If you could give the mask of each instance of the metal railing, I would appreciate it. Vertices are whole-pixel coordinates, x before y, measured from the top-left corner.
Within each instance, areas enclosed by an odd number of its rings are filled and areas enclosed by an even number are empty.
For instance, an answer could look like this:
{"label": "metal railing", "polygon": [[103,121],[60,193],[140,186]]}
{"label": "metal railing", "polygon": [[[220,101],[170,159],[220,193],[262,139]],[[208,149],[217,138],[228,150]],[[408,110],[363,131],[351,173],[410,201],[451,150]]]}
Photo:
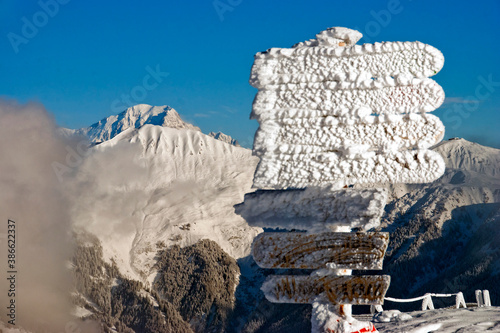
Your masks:
{"label": "metal railing", "polygon": [[[385,302],[386,301],[402,303],[407,303],[414,302],[422,300],[422,311],[434,309],[434,305],[432,301],[432,297],[455,297],[455,308],[459,309],[462,305],[465,309],[467,307],[462,291],[457,293],[449,294],[428,293],[422,296],[408,299],[401,299],[389,297],[384,297]],[[477,304],[478,307],[484,307],[491,306],[490,296],[488,290],[476,290],[475,292]],[[384,311],[381,305],[376,305],[371,307],[371,313],[380,312]]]}

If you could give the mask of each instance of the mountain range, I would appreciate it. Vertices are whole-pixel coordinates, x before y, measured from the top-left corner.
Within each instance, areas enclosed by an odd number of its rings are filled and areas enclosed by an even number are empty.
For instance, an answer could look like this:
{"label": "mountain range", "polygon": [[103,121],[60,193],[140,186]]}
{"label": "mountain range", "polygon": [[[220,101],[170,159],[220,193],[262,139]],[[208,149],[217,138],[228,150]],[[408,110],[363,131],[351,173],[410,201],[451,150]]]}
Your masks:
{"label": "mountain range", "polygon": [[498,230],[500,230],[500,150],[483,146],[463,139],[452,139],[437,145],[434,149],[444,157],[446,164],[445,174],[433,183],[417,185],[397,185],[393,187],[393,198],[386,207],[386,213],[382,220],[383,230],[391,232],[391,240],[385,260],[385,271],[392,276],[392,284],[387,294],[407,298],[423,295],[427,292],[453,293],[463,291],[466,299],[474,300],[474,289],[490,289],[493,304],[500,303],[500,288],[497,283],[500,272],[500,247]]}
{"label": "mountain range", "polygon": [[[82,135],[86,137],[94,144],[98,144],[111,139],[120,133],[130,128],[138,129],[145,125],[153,125],[177,129],[186,129],[201,132],[200,128],[182,120],[177,111],[169,106],[153,106],[145,104],[138,104],[127,109],[116,115],[112,115],[101,120],[87,127],[74,130],[74,129],[61,128],[61,132],[66,136],[73,135]],[[208,135],[218,140],[238,146],[238,142],[222,132],[210,132]]]}
{"label": "mountain range", "polygon": [[[138,105],[86,128],[67,132],[85,135],[96,145],[80,167],[80,175],[68,188],[79,190],[73,200],[73,219],[81,235],[92,235],[92,247],[102,258],[96,263],[105,273],[107,284],[101,292],[114,294],[113,284],[127,285],[123,292],[142,295],[154,306],[148,310],[161,318],[166,312],[175,313],[175,322],[163,323],[187,332],[301,332],[310,330],[310,308],[306,306],[273,304],[264,299],[259,288],[267,272],[258,268],[249,254],[253,238],[263,230],[250,227],[234,210],[234,206],[243,201],[244,194],[252,191],[252,179],[258,160],[250,150],[236,146],[236,141],[223,135],[205,135],[196,127],[183,121],[173,108]],[[392,282],[387,296],[409,298],[431,292],[464,292],[467,301],[474,301],[474,289],[489,289],[493,304],[500,304],[500,288],[497,282],[500,277],[500,150],[483,146],[463,139],[451,139],[432,148],[444,157],[447,167],[444,176],[430,184],[400,184],[389,186],[390,196],[380,229],[391,233],[391,240],[384,264],[384,273],[391,274]],[[78,313],[105,323],[115,320],[128,329],[139,332],[147,323],[133,324],[126,313],[107,315],[105,303],[96,302],[85,288],[79,288]],[[411,310],[420,304],[403,305],[386,303],[384,307]],[[196,303],[187,295],[201,290],[210,290]],[[219,302],[214,294],[227,295]],[[110,307],[119,306],[111,296]],[[217,281],[216,274],[222,274],[223,280]],[[183,269],[196,262],[193,269]],[[445,302],[436,307],[450,305]]]}

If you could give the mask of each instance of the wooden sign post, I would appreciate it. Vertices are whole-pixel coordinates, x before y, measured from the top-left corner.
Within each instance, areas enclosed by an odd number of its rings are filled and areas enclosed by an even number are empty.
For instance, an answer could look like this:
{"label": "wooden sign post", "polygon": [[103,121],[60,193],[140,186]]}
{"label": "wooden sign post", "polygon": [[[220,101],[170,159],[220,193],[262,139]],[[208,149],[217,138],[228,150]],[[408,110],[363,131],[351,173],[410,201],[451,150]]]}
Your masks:
{"label": "wooden sign post", "polygon": [[[327,232],[315,234],[311,234],[300,232],[269,232],[258,235],[254,240],[252,253],[255,261],[261,268],[300,269],[320,269],[328,266],[337,270],[347,269],[366,270],[382,270],[382,263],[388,244],[389,237],[388,233],[357,233]],[[265,296],[269,301],[277,303],[313,303],[318,296],[322,296],[334,305],[339,305],[340,312],[350,315],[348,308],[342,306],[343,304],[370,305],[380,305],[389,286],[390,276],[365,276],[333,275],[270,275],[261,288]]]}
{"label": "wooden sign post", "polygon": [[379,305],[383,303],[384,296],[389,286],[390,280],[390,276],[348,276],[329,275],[320,277],[314,276],[292,275],[271,275],[263,284],[262,289],[267,299],[272,302],[281,303],[313,303],[316,297],[322,294],[333,304]]}
{"label": "wooden sign post", "polygon": [[265,268],[320,269],[329,264],[337,269],[376,270],[382,269],[382,262],[388,245],[389,233],[339,233],[329,232],[314,234],[299,232],[281,233],[267,232],[259,235],[255,238],[253,245],[253,258],[260,267]]}
{"label": "wooden sign post", "polygon": [[389,237],[387,233],[349,233],[353,229],[367,231],[379,225],[387,197],[385,189],[374,189],[372,184],[432,182],[444,173],[445,165],[441,156],[428,148],[440,142],[444,135],[444,126],[438,118],[427,113],[439,107],[444,101],[444,90],[429,77],[439,72],[445,62],[442,53],[434,47],[418,42],[390,42],[356,45],[362,34],[354,30],[336,27],[317,34],[315,39],[299,43],[288,49],[273,48],[256,54],[249,83],[259,89],[253,105],[251,118],[258,120],[260,126],[255,136],[253,153],[260,158],[254,177],[254,187],[263,189],[245,196],[245,202],[235,209],[253,226],[305,230],[309,232],[264,233],[256,237],[253,246],[253,257],[260,267],[272,269],[317,269],[310,275],[270,275],[261,288],[269,301],[280,303],[309,303],[313,305],[312,332],[376,332],[372,324],[357,321],[352,318],[350,308],[352,304],[382,305],[391,277],[378,275],[350,276],[352,270],[372,270],[381,269]]}

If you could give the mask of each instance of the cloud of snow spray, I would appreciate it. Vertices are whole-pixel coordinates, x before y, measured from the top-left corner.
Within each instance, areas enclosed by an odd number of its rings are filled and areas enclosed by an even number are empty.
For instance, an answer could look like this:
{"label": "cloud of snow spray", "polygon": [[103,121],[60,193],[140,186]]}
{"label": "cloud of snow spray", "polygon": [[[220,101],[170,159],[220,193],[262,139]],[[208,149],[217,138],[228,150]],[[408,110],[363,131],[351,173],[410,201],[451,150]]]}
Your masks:
{"label": "cloud of snow spray", "polygon": [[111,148],[99,146],[88,155],[79,167],[80,173],[67,184],[71,187],[71,192],[75,193],[72,214],[75,218],[75,227],[94,233],[102,240],[119,242],[128,236],[135,235],[138,218],[133,216],[135,211],[146,205],[143,185],[141,182],[147,174],[145,168],[134,161],[134,157],[138,156],[141,151],[140,143],[119,142]]}
{"label": "cloud of snow spray", "polygon": [[[6,323],[13,318],[7,317],[6,307],[10,305],[11,299],[15,301],[15,327],[22,327],[34,332],[85,332],[71,316],[70,292],[72,288],[70,271],[67,264],[72,254],[71,235],[70,231],[71,223],[67,202],[63,193],[62,183],[58,180],[51,162],[65,159],[72,144],[57,135],[54,121],[42,106],[35,104],[19,105],[10,101],[0,101],[0,151],[2,155],[0,159],[0,216],[0,233],[5,235],[0,241],[0,264],[2,277],[0,284],[1,304],[0,321]],[[15,296],[8,296],[8,290],[11,286],[7,279],[7,271],[13,269],[7,267],[7,246],[6,238],[8,218],[15,221],[16,242],[15,275]]]}

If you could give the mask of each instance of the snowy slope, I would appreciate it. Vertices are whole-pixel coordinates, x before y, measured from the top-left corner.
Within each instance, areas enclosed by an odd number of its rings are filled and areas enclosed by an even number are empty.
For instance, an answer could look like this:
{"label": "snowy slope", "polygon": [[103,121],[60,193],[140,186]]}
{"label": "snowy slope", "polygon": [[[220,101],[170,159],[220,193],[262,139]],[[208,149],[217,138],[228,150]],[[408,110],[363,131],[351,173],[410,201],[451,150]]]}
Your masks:
{"label": "snowy slope", "polygon": [[[500,332],[500,307],[487,307],[485,308],[457,309],[439,309],[432,311],[421,311],[408,313],[412,318],[406,320],[383,323],[373,323],[379,332],[388,333],[419,333],[438,332],[442,333],[467,332]],[[4,324],[0,322],[0,331],[8,333],[30,333],[21,328],[7,328]]]}
{"label": "snowy slope", "polygon": [[494,305],[500,300],[500,289],[494,281],[500,277],[500,246],[493,236],[498,234],[495,229],[500,223],[500,150],[483,146],[461,139],[454,139],[442,143],[433,149],[444,157],[447,168],[444,176],[430,184],[393,186],[392,198],[386,207],[386,213],[382,219],[383,230],[391,232],[391,240],[385,259],[384,270],[394,278],[387,296],[402,298],[419,296],[427,292],[452,292],[463,291],[467,299],[472,297],[475,289],[490,289]]}
{"label": "snowy slope", "polygon": [[106,260],[114,257],[123,273],[139,279],[154,278],[152,268],[157,250],[171,244],[190,245],[204,238],[212,239],[234,258],[244,257],[250,253],[251,242],[260,229],[251,227],[239,216],[234,213],[234,205],[241,202],[245,193],[251,191],[252,178],[257,162],[250,150],[236,147],[214,139],[197,131],[147,125],[137,129],[129,128],[112,139],[94,147],[92,153],[81,167],[78,180],[73,184],[75,193],[80,193],[75,202],[74,215],[77,226],[96,234],[102,243]]}
{"label": "snowy slope", "polygon": [[[452,139],[441,143],[433,149],[440,153],[445,159],[446,166],[448,170],[448,175],[454,175],[450,178],[446,177],[442,178],[442,183],[450,182],[452,184],[465,184],[473,186],[500,187],[500,150],[493,148],[484,146],[462,139]],[[462,172],[457,174],[458,170]]]}
{"label": "snowy slope", "polygon": [[[115,260],[123,273],[135,279],[151,281],[156,277],[154,266],[156,250],[172,244],[187,246],[205,238],[212,239],[234,258],[243,258],[249,254],[251,242],[260,229],[252,228],[239,216],[234,213],[234,205],[242,202],[244,194],[252,191],[251,184],[258,159],[252,156],[250,150],[229,145],[196,131],[149,125],[138,128],[128,128],[111,139],[92,148],[92,153],[81,166],[77,180],[70,185],[71,193],[77,193],[73,214],[76,225],[97,235],[102,242],[105,258]],[[497,214],[496,203],[500,203],[500,185],[498,178],[500,171],[500,150],[481,146],[461,139],[444,142],[433,149],[443,156],[447,166],[445,175],[431,184],[398,185],[392,188],[391,198],[382,221],[385,230],[389,230],[394,241],[384,264],[390,273],[397,274],[404,285],[401,290],[389,291],[389,296],[405,298],[425,292],[455,292],[459,290],[466,292],[453,277],[469,276],[464,267],[449,267],[440,257],[460,257],[466,263],[472,252],[465,247],[471,242],[477,243],[482,234],[465,231],[484,231],[481,225]],[[443,278],[436,272],[436,267],[446,272],[447,287],[437,285],[435,281]],[[497,253],[495,242],[491,241],[481,254]],[[500,265],[493,259],[487,267],[500,273]],[[255,304],[247,309],[258,312],[264,310]],[[472,292],[476,280],[466,280]],[[418,271],[403,269],[419,264]],[[487,284],[483,289],[490,289],[494,301],[496,295]],[[436,251],[443,251],[443,256],[435,256]],[[448,243],[447,247],[442,247],[442,239]],[[274,317],[265,320],[280,320]],[[250,285],[256,284],[251,278]]]}
{"label": "snowy slope", "polygon": [[386,333],[403,333],[401,332],[416,333],[438,332],[442,333],[467,332],[500,332],[500,307],[487,307],[487,308],[455,309],[439,309],[432,311],[421,311],[409,313],[412,318],[402,321],[398,321],[387,323],[375,323],[375,327],[381,332]]}
{"label": "snowy slope", "polygon": [[450,219],[452,210],[459,207],[485,203],[500,202],[500,150],[495,148],[487,147],[462,139],[452,139],[439,144],[432,149],[444,157],[446,165],[446,172],[441,178],[430,184],[404,184],[392,186],[393,199],[386,210],[388,214],[386,219],[391,220],[397,215],[403,215],[412,211],[418,211],[441,226],[446,221]]}

